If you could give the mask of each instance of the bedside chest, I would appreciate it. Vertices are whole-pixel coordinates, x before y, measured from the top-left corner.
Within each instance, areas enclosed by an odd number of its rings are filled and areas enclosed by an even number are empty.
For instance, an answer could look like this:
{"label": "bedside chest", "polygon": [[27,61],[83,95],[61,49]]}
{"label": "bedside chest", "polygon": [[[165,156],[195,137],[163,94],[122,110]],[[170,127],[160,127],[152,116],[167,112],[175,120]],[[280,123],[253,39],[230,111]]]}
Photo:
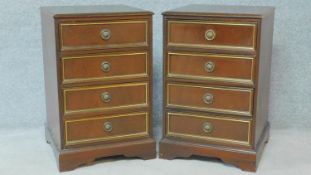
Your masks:
{"label": "bedside chest", "polygon": [[99,158],[118,155],[123,155],[129,157],[139,157],[145,159],[156,158],[155,142],[152,136],[152,12],[121,5],[111,5],[109,6],[83,6],[61,7],[41,7],[44,64],[47,117],[46,133],[47,139],[54,149],[59,166],[60,171],[71,170],[81,165],[90,163]]}
{"label": "bedside chest", "polygon": [[227,163],[233,164],[244,170],[256,171],[257,166],[265,144],[268,140],[269,134],[268,109],[269,100],[270,68],[272,46],[274,11],[273,7],[221,6],[191,5],[163,13],[164,23],[164,117],[163,139],[160,143],[160,158],[171,159],[178,157],[188,157],[192,155],[198,155],[218,158]]}

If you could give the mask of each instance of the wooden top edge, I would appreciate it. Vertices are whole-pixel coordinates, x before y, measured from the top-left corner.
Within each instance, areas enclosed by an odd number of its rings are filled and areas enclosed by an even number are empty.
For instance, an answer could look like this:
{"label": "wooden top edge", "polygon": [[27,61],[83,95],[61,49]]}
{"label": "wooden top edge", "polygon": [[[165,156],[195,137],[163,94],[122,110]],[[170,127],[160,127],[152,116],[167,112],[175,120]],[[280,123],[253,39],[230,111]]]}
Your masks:
{"label": "wooden top edge", "polygon": [[77,17],[81,17],[86,16],[90,17],[99,16],[113,16],[134,15],[153,15],[153,12],[125,5],[92,5],[90,6],[50,6],[40,7],[41,13],[43,13],[47,14],[56,18]]}
{"label": "wooden top edge", "polygon": [[234,17],[255,18],[263,18],[270,15],[274,14],[274,10],[275,8],[271,6],[240,6],[220,5],[216,5],[196,4],[193,4],[167,11],[162,13],[162,15],[167,16],[165,15],[184,16],[205,16]]}

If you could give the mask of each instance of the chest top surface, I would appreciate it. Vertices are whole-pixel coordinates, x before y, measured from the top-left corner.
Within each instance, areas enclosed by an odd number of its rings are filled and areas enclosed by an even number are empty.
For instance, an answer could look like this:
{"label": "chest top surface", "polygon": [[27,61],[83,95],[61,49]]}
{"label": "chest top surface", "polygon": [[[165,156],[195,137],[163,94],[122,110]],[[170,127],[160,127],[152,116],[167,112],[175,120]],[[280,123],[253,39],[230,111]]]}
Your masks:
{"label": "chest top surface", "polygon": [[268,6],[238,6],[220,5],[216,5],[196,4],[192,4],[185,6],[181,7],[162,13],[165,15],[170,15],[197,16],[220,16],[241,17],[248,17],[259,18],[263,18],[270,15],[274,12],[274,7]]}
{"label": "chest top surface", "polygon": [[90,6],[51,6],[41,7],[41,11],[46,14],[49,15],[60,18],[63,17],[72,17],[87,16],[91,17],[96,16],[109,16],[136,15],[148,15],[153,14],[152,12],[145,10],[125,5],[92,5]]}

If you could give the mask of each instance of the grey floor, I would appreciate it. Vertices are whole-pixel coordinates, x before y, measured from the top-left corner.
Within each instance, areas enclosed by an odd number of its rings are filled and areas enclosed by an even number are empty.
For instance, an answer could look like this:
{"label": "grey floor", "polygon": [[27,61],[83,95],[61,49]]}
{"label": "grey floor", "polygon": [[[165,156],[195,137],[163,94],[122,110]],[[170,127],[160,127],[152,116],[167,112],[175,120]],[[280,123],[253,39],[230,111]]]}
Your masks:
{"label": "grey floor", "polygon": [[[82,167],[70,172],[61,173],[61,174],[84,175],[135,175],[157,175],[161,174],[176,175],[202,175],[212,174],[219,175],[232,175],[255,174],[242,171],[232,166],[223,163],[215,159],[199,158],[167,160],[155,159],[146,161],[138,159],[109,158],[99,161],[93,165]],[[0,175],[52,175],[59,174],[57,169],[56,164],[52,150],[49,145],[45,142],[43,126],[42,128],[7,130],[0,130]],[[262,174],[267,175],[271,174],[290,175],[311,175],[311,131],[287,130],[276,129],[271,131],[270,141],[265,150],[260,165],[256,174]]]}

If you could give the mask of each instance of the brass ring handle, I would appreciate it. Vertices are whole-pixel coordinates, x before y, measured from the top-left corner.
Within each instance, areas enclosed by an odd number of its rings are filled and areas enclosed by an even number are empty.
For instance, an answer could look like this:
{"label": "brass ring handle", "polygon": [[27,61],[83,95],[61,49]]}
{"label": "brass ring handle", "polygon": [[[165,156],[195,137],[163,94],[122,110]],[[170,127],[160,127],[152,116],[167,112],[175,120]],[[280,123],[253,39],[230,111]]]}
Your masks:
{"label": "brass ring handle", "polygon": [[203,123],[203,124],[202,128],[205,133],[211,133],[213,130],[213,126],[210,122],[207,122]]}
{"label": "brass ring handle", "polygon": [[205,34],[205,39],[209,41],[214,40],[216,36],[216,34],[214,30],[210,29],[206,31]]}
{"label": "brass ring handle", "polygon": [[109,72],[111,68],[111,64],[108,62],[105,61],[101,63],[101,70],[105,72]]}
{"label": "brass ring handle", "polygon": [[110,102],[112,98],[110,93],[108,92],[103,92],[101,95],[101,100],[104,102]]}
{"label": "brass ring handle", "polygon": [[215,67],[215,63],[211,61],[209,61],[205,63],[205,70],[210,73],[214,71]]}
{"label": "brass ring handle", "polygon": [[111,132],[112,130],[112,123],[110,122],[105,122],[103,126],[103,129],[107,132]]}
{"label": "brass ring handle", "polygon": [[213,95],[210,93],[206,93],[205,95],[204,93],[203,100],[206,104],[212,104],[214,99]]}
{"label": "brass ring handle", "polygon": [[111,31],[108,29],[102,29],[100,33],[100,35],[103,40],[107,40],[110,39],[111,35]]}

